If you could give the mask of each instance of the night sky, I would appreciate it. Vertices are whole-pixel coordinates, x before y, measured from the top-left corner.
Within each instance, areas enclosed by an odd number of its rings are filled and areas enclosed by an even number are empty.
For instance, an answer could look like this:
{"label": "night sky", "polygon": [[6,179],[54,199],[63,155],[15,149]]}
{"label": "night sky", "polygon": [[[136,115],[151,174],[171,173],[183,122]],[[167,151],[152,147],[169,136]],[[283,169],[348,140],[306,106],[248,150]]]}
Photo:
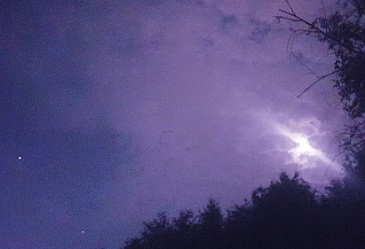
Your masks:
{"label": "night sky", "polygon": [[[151,220],[160,210],[174,216],[178,210],[191,208],[196,211],[203,207],[212,196],[226,209],[250,196],[252,190],[277,178],[281,170],[292,174],[296,169],[314,186],[320,189],[332,178],[340,175],[340,156],[336,144],[338,134],[346,120],[340,101],[329,79],[320,82],[298,99],[297,95],[321,75],[331,71],[334,57],[326,50],[326,46],[309,37],[290,37],[290,24],[277,22],[274,17],[280,8],[287,8],[284,0],[111,0],[40,1],[32,0],[9,1],[0,1],[0,247],[12,249],[119,248],[127,238],[138,234],[144,221]],[[310,19],[330,12],[334,1],[293,1],[292,5],[299,14]]]}

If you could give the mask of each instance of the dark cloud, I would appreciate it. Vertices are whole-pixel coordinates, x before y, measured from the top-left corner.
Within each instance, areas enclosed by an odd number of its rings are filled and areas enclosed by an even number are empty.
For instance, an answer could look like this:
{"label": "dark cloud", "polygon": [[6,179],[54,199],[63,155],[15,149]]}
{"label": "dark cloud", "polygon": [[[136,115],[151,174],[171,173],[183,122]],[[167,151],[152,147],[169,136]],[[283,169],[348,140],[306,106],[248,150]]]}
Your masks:
{"label": "dark cloud", "polygon": [[203,48],[203,49],[210,48],[214,46],[214,41],[212,39],[208,38],[197,38],[197,46]]}
{"label": "dark cloud", "polygon": [[271,24],[270,24],[267,22],[258,20],[250,19],[250,22],[253,26],[253,30],[250,35],[249,38],[254,41],[260,44],[261,43],[266,39],[269,34],[269,33],[271,30]]}
{"label": "dark cloud", "polygon": [[226,15],[221,18],[221,22],[222,28],[224,31],[229,32],[236,28],[237,28],[238,24],[238,19],[233,15]]}

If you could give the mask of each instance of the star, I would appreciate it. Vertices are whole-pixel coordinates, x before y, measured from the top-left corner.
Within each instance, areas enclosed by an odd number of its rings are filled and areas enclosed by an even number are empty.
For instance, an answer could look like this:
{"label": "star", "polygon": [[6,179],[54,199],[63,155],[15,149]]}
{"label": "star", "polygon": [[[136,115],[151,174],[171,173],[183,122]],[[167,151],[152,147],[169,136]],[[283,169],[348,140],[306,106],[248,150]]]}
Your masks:
{"label": "star", "polygon": [[18,160],[21,160],[23,158],[20,156],[19,155]]}

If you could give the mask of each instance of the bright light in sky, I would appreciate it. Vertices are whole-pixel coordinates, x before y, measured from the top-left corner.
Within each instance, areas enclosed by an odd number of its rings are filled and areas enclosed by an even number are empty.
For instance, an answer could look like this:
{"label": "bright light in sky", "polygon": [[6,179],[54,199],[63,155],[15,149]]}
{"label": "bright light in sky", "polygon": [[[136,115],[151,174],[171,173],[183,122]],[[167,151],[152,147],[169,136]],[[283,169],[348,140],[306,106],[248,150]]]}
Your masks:
{"label": "bright light in sky", "polygon": [[303,158],[306,157],[320,157],[323,153],[320,151],[312,147],[306,135],[298,133],[291,133],[293,134],[288,133],[287,137],[293,142],[297,145],[297,146],[290,150],[289,151],[295,161],[299,163],[304,163]]}
{"label": "bright light in sky", "polygon": [[299,132],[294,132],[287,128],[280,125],[275,125],[278,133],[288,139],[295,144],[293,148],[289,149],[287,152],[291,155],[294,162],[301,165],[305,168],[313,167],[313,165],[309,163],[310,159],[317,159],[320,161],[337,169],[339,168],[339,165],[331,160],[319,149],[314,147],[310,142],[310,136]]}

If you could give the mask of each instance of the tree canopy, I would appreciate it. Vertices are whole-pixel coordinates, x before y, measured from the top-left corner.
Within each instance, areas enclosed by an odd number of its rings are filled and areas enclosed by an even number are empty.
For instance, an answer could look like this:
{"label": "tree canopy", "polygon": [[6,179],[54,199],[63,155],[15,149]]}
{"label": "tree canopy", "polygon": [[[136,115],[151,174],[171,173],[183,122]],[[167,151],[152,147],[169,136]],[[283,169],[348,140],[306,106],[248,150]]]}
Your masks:
{"label": "tree canopy", "polygon": [[172,248],[191,249],[237,249],[241,248],[252,249],[270,249],[274,248],[289,249],[311,249],[334,248],[343,249],[347,248],[360,249],[365,248],[365,219],[364,212],[365,196],[357,194],[339,181],[335,181],[327,190],[326,195],[320,195],[305,181],[296,173],[293,177],[289,177],[286,173],[282,173],[278,180],[274,181],[267,187],[260,187],[253,191],[251,200],[247,200],[241,205],[237,205],[227,210],[224,216],[217,201],[210,200],[204,209],[196,215],[190,210],[182,211],[177,218],[169,218],[164,214],[160,214],[153,221],[144,223],[145,227],[140,236],[126,242],[125,249],[168,249]]}
{"label": "tree canopy", "polygon": [[359,118],[364,116],[365,110],[365,17],[364,11],[365,1],[355,0],[349,0],[342,3],[339,7],[339,9],[329,16],[316,18],[315,20],[311,21],[306,20],[298,15],[287,0],[289,10],[279,10],[283,15],[276,17],[280,20],[285,20],[301,24],[299,27],[291,30],[298,35],[302,34],[313,35],[317,37],[320,41],[324,42],[328,45],[328,49],[333,52],[336,58],[334,62],[334,71],[324,74],[320,79],[335,74],[337,75],[334,86],[337,89],[346,110],[352,118]]}
{"label": "tree canopy", "polygon": [[[337,90],[343,104],[343,107],[352,119],[352,123],[346,126],[340,140],[340,147],[345,151],[347,160],[345,167],[350,173],[359,176],[365,176],[365,163],[363,159],[365,154],[365,0],[355,0],[339,1],[336,11],[327,16],[317,18],[313,20],[307,20],[297,14],[288,0],[286,2],[289,10],[280,9],[281,15],[277,16],[279,21],[283,20],[295,23],[294,27],[292,31],[294,35],[299,35],[303,34],[317,37],[319,41],[326,43],[329,51],[333,53],[335,57],[333,72],[325,73],[302,92],[302,95],[314,85],[328,76],[335,75],[334,86]],[[363,181],[365,182],[365,177],[362,177]]]}

